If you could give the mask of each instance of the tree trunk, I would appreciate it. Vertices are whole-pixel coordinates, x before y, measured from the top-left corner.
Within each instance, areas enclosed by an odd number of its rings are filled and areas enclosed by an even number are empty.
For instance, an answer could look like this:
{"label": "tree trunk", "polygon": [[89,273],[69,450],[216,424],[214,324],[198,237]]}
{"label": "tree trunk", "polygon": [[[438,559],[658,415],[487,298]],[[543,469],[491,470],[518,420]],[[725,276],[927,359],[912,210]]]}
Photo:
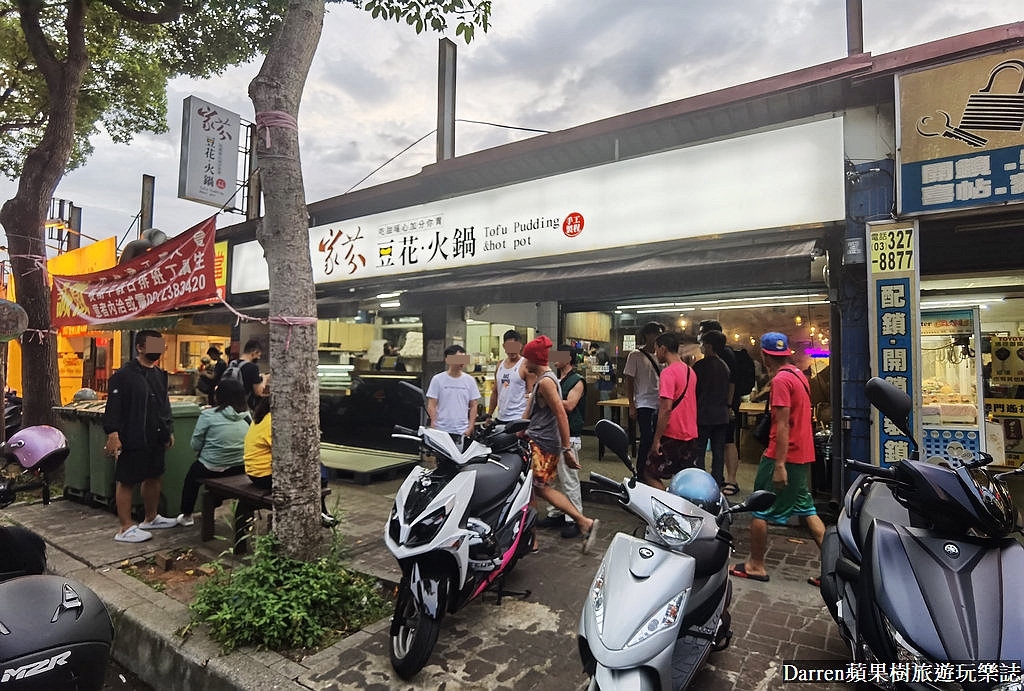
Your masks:
{"label": "tree trunk", "polygon": [[257,121],[256,149],[266,211],[256,235],[263,247],[269,270],[269,295],[272,413],[274,500],[274,531],[288,556],[307,561],[318,555],[320,541],[319,458],[319,390],[316,376],[317,348],[315,293],[309,245],[309,228],[299,154],[298,132],[293,123],[296,119],[307,74],[322,31],[325,0],[291,0],[280,32],[274,39],[259,74],[249,86]]}
{"label": "tree trunk", "polygon": [[31,51],[45,77],[48,91],[48,119],[41,141],[27,156],[16,194],[0,208],[0,223],[6,232],[17,301],[26,311],[29,321],[28,329],[22,337],[23,425],[54,424],[53,406],[59,402],[59,381],[56,352],[56,334],[51,332],[50,305],[50,289],[45,270],[46,251],[44,225],[52,195],[64,173],[74,143],[74,128],[79,92],[89,63],[84,42],[84,7],[81,0],[68,3],[68,17],[65,23],[68,47],[65,59],[58,62],[49,50],[39,26],[39,8],[33,3],[19,3],[20,21]]}

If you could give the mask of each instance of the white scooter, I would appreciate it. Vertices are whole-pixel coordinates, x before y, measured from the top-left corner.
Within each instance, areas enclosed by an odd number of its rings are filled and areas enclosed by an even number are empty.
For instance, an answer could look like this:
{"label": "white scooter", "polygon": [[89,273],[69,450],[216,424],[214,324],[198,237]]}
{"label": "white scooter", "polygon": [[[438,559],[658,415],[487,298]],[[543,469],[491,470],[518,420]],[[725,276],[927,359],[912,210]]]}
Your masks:
{"label": "white scooter", "polygon": [[415,467],[399,489],[384,534],[386,544],[403,569],[390,631],[390,657],[393,668],[402,679],[409,679],[427,663],[436,642],[444,612],[454,612],[485,591],[496,588],[499,603],[502,595],[529,596],[529,591],[518,593],[504,589],[503,579],[520,557],[531,551],[536,512],[530,505],[533,475],[527,446],[516,433],[528,427],[527,419],[488,429],[484,428],[471,440],[457,441],[446,432],[421,426],[418,430],[397,428],[394,437],[415,440],[436,457],[436,468]]}
{"label": "white scooter", "polygon": [[698,468],[685,469],[675,476],[667,492],[640,483],[628,455],[628,439],[624,430],[609,420],[599,420],[595,428],[596,436],[624,462],[632,475],[620,483],[591,472],[591,478],[601,489],[590,491],[614,495],[625,510],[646,522],[644,538],[617,533],[606,551],[586,599],[580,621],[578,643],[585,672],[591,676],[589,689],[660,689],[686,689],[711,652],[728,647],[731,637],[729,607],[731,591],[728,569],[733,537],[726,530],[734,513],[769,509],[776,497],[772,492],[756,491],[743,503],[730,507],[711,476]]}

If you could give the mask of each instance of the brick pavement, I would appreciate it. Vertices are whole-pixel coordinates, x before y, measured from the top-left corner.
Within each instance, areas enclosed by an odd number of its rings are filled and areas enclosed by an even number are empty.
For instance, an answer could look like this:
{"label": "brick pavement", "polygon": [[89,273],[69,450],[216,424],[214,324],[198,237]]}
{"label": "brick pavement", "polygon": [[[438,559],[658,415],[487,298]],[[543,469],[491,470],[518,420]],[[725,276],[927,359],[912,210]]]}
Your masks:
{"label": "brick pavement", "polygon": [[[391,671],[387,649],[388,620],[383,620],[298,663],[264,651],[239,651],[223,657],[197,632],[184,642],[175,633],[189,620],[185,607],[121,574],[117,568],[122,560],[174,547],[219,548],[225,543],[199,543],[199,528],[161,531],[148,543],[125,545],[111,540],[116,519],[108,512],[68,502],[8,508],[1,514],[39,531],[51,546],[51,565],[58,571],[84,580],[110,600],[123,630],[118,648],[124,662],[152,665],[162,688],[196,688],[188,676],[211,672],[219,679],[217,688],[384,689],[579,689],[586,685],[575,643],[581,605],[606,547],[615,531],[632,532],[639,522],[615,506],[586,500],[585,511],[603,520],[602,533],[592,554],[581,555],[577,541],[562,540],[555,531],[542,531],[540,553],[522,559],[506,586],[533,591],[526,601],[507,597],[499,608],[488,594],[445,619],[434,655],[412,684],[399,681]],[[805,582],[818,569],[817,548],[798,528],[771,528],[767,559],[772,579],[769,584],[733,579],[733,644],[728,650],[713,654],[691,688],[742,691],[782,689],[780,667],[784,659],[846,659],[844,649],[816,589]],[[398,580],[398,567],[382,541],[384,526],[400,479],[361,486],[334,482],[330,503],[338,503],[352,567],[391,582]],[[620,479],[625,471],[617,461],[597,461],[592,438],[586,438],[583,452],[584,480],[590,470]],[[736,562],[746,556],[747,518],[739,515],[732,529],[737,539]],[[184,667],[176,667],[179,684],[166,686],[170,656],[180,653]],[[786,691],[835,691],[849,686],[785,684]],[[754,466],[743,465],[738,481],[749,491]],[[217,521],[218,536],[227,538],[229,524]]]}
{"label": "brick pavement", "polygon": [[[580,555],[576,541],[562,540],[555,531],[541,531],[541,553],[522,560],[509,579],[508,588],[533,590],[527,601],[506,598],[498,608],[489,596],[446,618],[431,661],[411,684],[396,679],[388,661],[386,625],[330,649],[303,663],[313,670],[299,681],[315,689],[568,689],[585,687],[575,640],[581,606],[599,561],[614,531],[631,532],[639,522],[615,506],[585,500],[585,513],[601,518],[604,530],[592,554]],[[733,643],[729,649],[712,655],[705,670],[694,680],[693,688],[713,691],[767,689],[834,691],[851,687],[840,684],[781,684],[782,660],[805,659],[848,660],[844,646],[817,590],[805,581],[819,570],[818,551],[810,537],[798,527],[771,528],[766,559],[772,579],[768,584],[733,578]],[[363,486],[341,485],[334,494],[343,510],[342,528],[349,541],[351,559],[356,569],[393,581],[399,577],[397,565],[382,543],[383,522],[400,480]],[[600,461],[585,447],[583,455],[584,471],[596,470],[609,477],[622,477],[624,470],[617,461]],[[747,516],[740,515],[733,524],[737,547],[734,561],[742,560],[747,552]],[[755,469],[744,465],[738,481],[748,491]]]}

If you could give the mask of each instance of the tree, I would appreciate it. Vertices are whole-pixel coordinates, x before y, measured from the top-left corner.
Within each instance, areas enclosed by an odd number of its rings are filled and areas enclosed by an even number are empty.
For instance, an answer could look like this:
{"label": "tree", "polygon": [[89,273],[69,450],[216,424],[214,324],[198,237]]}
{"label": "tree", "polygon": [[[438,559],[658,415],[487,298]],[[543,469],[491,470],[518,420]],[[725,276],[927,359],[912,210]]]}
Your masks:
{"label": "tree", "polygon": [[6,231],[17,300],[29,315],[29,330],[22,339],[25,425],[53,422],[52,407],[59,397],[55,339],[50,337],[49,288],[40,264],[46,255],[44,225],[51,197],[65,172],[83,162],[91,150],[88,138],[103,128],[115,141],[126,142],[139,131],[166,131],[166,81],[177,76],[207,77],[262,53],[279,23],[286,0],[223,0],[213,3],[196,0],[65,0],[56,3],[37,0],[0,0],[0,172],[19,181],[17,193],[0,208],[0,223]]}
{"label": "tree", "polygon": [[[274,498],[275,508],[274,532],[289,557],[309,561],[319,550],[319,394],[316,376],[317,353],[315,293],[308,239],[309,228],[299,154],[297,117],[303,88],[322,28],[325,0],[291,0],[283,23],[268,52],[263,67],[248,88],[254,105],[258,132],[256,147],[266,211],[257,231],[268,263],[271,370]],[[446,14],[460,17],[456,33],[469,43],[476,25],[487,31],[490,3],[467,0],[368,0],[363,7],[377,17],[405,21],[419,33],[428,27],[439,32],[447,28]]]}

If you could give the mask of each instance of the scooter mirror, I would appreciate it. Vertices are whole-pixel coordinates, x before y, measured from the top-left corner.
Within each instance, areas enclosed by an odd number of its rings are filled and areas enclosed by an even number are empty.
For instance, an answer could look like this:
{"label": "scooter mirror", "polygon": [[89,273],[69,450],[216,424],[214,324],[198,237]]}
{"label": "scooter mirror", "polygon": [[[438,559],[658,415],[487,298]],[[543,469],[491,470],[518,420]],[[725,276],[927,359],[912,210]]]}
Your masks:
{"label": "scooter mirror", "polygon": [[595,424],[595,436],[609,449],[619,457],[634,476],[635,472],[629,456],[629,442],[628,435],[622,427],[610,420],[602,418]]}
{"label": "scooter mirror", "polygon": [[757,490],[751,494],[744,503],[747,510],[752,511],[764,511],[770,508],[774,504],[776,497],[774,492],[763,490]]}
{"label": "scooter mirror", "polygon": [[915,448],[918,446],[909,424],[910,414],[913,407],[912,401],[909,395],[892,384],[878,377],[872,377],[865,385],[865,394],[871,404],[876,408],[902,432],[912,441]]}

